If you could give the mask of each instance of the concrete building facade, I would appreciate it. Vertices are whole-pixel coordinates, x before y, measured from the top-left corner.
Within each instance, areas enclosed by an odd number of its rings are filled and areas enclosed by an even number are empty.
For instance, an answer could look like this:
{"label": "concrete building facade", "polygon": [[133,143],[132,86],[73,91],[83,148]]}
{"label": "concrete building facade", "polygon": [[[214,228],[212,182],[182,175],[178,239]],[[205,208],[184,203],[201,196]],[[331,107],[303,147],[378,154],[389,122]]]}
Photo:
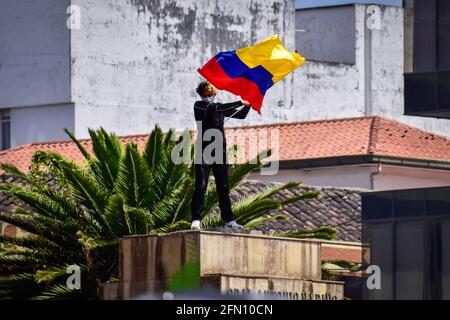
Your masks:
{"label": "concrete building facade", "polygon": [[[194,89],[201,76],[195,71],[216,53],[250,45],[273,34],[279,34],[288,50],[296,49],[308,58],[304,65],[267,92],[261,116],[254,112],[244,121],[231,120],[226,124],[241,125],[379,115],[450,137],[450,120],[404,116],[404,95],[403,74],[411,65],[411,18],[409,9],[391,6],[356,4],[342,6],[310,8],[296,11],[293,0],[267,0],[201,1],[137,0],[100,2],[92,0],[3,0],[0,6],[0,49],[0,96],[2,148],[34,142],[67,139],[62,129],[67,126],[79,138],[88,137],[88,128],[103,127],[120,135],[147,133],[157,122],[165,129],[172,127],[178,129],[195,128],[191,107],[197,98]],[[222,92],[219,100],[229,100],[237,98]]]}
{"label": "concrete building facade", "polygon": [[257,172],[251,173],[249,178],[263,181],[274,182],[279,182],[300,181],[306,185],[313,186],[327,186],[343,188],[355,188],[369,190],[383,190],[406,189],[414,187],[437,187],[450,185],[450,171],[442,169],[423,168],[381,164],[369,164],[347,165],[325,167],[302,169],[295,169],[281,170],[274,176],[262,175]]}
{"label": "concrete building facade", "polygon": [[412,36],[413,20],[410,7],[352,4],[353,5],[313,8],[296,11],[296,47],[299,51],[304,48],[307,61],[300,72],[294,73],[294,93],[295,109],[301,120],[311,120],[328,119],[357,116],[368,116],[379,115],[450,137],[450,121],[446,119],[436,119],[408,116],[404,116],[404,73],[412,70]]}
{"label": "concrete building facade", "polygon": [[[195,87],[202,77],[195,71],[217,53],[251,45],[273,34],[279,34],[286,47],[294,51],[294,2],[290,0],[238,0],[230,2],[217,1],[115,0],[104,2],[89,0],[26,0],[22,1],[6,0],[1,2],[0,37],[0,108],[10,111],[11,127],[11,147],[32,142],[67,139],[62,129],[66,127],[74,131],[77,137],[88,137],[88,127],[103,127],[122,135],[146,133],[158,122],[165,129],[172,127],[180,129],[195,127],[191,107],[196,99]],[[266,95],[265,104],[273,107],[264,109],[264,121],[279,121],[288,119],[285,111],[294,109],[293,94],[293,75],[280,82]],[[255,113],[250,117],[249,122],[263,119]],[[223,93],[220,97],[225,100],[237,98]]]}

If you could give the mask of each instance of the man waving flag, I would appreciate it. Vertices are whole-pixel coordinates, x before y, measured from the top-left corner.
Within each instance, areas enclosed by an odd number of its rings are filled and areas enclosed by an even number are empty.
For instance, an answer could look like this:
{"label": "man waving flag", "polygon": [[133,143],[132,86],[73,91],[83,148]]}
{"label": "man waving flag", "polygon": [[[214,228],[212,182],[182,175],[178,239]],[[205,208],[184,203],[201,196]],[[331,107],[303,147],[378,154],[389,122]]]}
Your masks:
{"label": "man waving flag", "polygon": [[304,63],[305,59],[299,53],[293,52],[289,52],[283,45],[278,35],[274,35],[252,46],[233,51],[223,52],[219,53],[205,64],[203,67],[198,69],[199,73],[218,89],[225,90],[239,96],[243,99],[249,101],[253,108],[259,113],[263,102],[264,96],[268,89]]}

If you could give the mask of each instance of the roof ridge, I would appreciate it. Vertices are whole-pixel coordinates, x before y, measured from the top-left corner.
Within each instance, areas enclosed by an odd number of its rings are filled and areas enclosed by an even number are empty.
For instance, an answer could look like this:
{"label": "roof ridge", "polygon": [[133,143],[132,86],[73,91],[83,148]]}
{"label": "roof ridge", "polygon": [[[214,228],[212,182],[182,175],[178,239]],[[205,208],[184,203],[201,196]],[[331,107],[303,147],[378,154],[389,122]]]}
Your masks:
{"label": "roof ridge", "polygon": [[331,119],[311,120],[305,121],[283,122],[278,122],[263,124],[236,126],[227,127],[224,129],[242,129],[257,128],[275,126],[286,126],[302,124],[312,124],[316,123],[333,122],[339,122],[344,121],[355,120],[370,119],[375,117],[377,116],[364,116],[360,117],[356,117],[336,118]]}
{"label": "roof ridge", "polygon": [[377,146],[381,121],[381,117],[378,116],[374,116],[371,124],[369,140],[368,151],[369,154],[375,154],[377,150]]}
{"label": "roof ridge", "polygon": [[[262,124],[250,125],[237,126],[227,127],[224,129],[246,129],[266,127],[279,126],[288,126],[302,124],[308,124],[330,122],[336,122],[352,120],[369,119],[374,117],[372,116],[365,116],[363,117],[353,117],[339,118],[329,119],[313,120],[305,121],[283,122],[278,122]],[[74,143],[70,138],[65,140],[55,140],[36,142],[31,143],[27,144],[19,145],[16,149],[23,148],[28,146],[32,146],[53,144],[70,143]],[[149,136],[150,132],[148,133],[139,134],[121,135],[117,135],[119,139],[138,137],[142,137]],[[80,142],[84,142],[93,140],[90,138],[83,138],[77,140]],[[0,152],[1,155],[5,151],[11,151],[15,149],[11,148]],[[195,129],[191,129],[193,130],[188,131],[195,131]]]}
{"label": "roof ridge", "polygon": [[[38,145],[55,144],[68,143],[66,142],[74,143],[73,140],[69,139],[67,140],[56,140],[48,141],[34,142],[30,144],[20,145],[23,146],[31,146]],[[138,137],[144,137],[149,135],[151,133],[147,133],[145,134],[138,134],[122,135],[124,136],[117,135],[119,139],[129,138]],[[90,141],[93,139],[89,138],[84,138],[80,139],[76,139],[80,142]],[[11,149],[6,149],[9,150],[13,150]]]}
{"label": "roof ridge", "polygon": [[[366,119],[372,119],[371,130],[371,135],[368,150],[369,153],[376,151],[376,147],[378,140],[378,134],[381,123],[381,119],[386,120],[404,125],[414,129],[422,131],[428,134],[448,140],[449,138],[430,131],[421,129],[399,121],[394,119],[387,118],[380,116],[363,116],[361,117],[353,117],[339,118],[315,120],[287,122],[279,122],[260,124],[225,127],[226,130],[245,129],[261,128],[265,127],[286,126],[304,125],[308,124],[323,123],[330,122],[328,123],[347,121],[352,121]],[[0,151],[0,155],[10,151],[16,150],[30,146],[47,145],[51,144],[74,143],[70,138],[66,140],[58,140],[35,142],[28,144],[20,145],[14,148]],[[119,139],[125,139],[148,136],[151,133],[143,133],[141,134],[117,135]],[[91,138],[78,139],[79,142],[84,142],[91,141]],[[194,129],[188,130],[193,132],[196,130]]]}

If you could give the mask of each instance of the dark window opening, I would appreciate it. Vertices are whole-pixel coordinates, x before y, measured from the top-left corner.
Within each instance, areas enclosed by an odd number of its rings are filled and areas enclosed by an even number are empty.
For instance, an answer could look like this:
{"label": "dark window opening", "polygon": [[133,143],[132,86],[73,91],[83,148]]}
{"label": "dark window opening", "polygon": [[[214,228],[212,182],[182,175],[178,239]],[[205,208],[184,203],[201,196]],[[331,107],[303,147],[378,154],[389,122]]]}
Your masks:
{"label": "dark window opening", "polygon": [[405,114],[410,115],[435,117],[438,118],[450,118],[450,1],[446,0],[414,0],[413,72],[405,74]]}
{"label": "dark window opening", "polygon": [[10,124],[10,111],[8,110],[1,110],[0,113],[0,130],[1,150],[9,149],[11,147]]}

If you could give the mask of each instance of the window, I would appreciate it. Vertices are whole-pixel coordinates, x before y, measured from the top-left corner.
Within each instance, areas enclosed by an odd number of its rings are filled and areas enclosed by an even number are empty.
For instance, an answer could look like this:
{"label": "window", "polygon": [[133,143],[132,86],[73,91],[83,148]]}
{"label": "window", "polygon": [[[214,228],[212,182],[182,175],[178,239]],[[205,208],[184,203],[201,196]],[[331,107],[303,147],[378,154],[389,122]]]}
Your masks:
{"label": "window", "polygon": [[1,110],[0,113],[0,134],[1,146],[1,150],[9,149],[11,145],[10,144],[11,137],[10,136],[10,111],[8,110]]}
{"label": "window", "polygon": [[[381,269],[381,290],[368,290],[363,288],[365,296],[370,299],[450,299],[450,187],[428,188],[362,193],[362,239],[368,239],[366,243],[370,243],[369,254],[363,256],[364,262],[371,265],[378,265]],[[376,209],[379,202],[384,207],[383,201],[393,198],[392,217],[388,218],[382,216],[377,218],[372,214]]]}
{"label": "window", "polygon": [[450,118],[450,1],[446,0],[414,0],[413,61],[413,73],[405,73],[405,114],[409,115],[428,116],[439,118]]}
{"label": "window", "polygon": [[450,2],[447,0],[416,0],[414,4],[414,72],[422,72],[445,71],[450,70]]}

